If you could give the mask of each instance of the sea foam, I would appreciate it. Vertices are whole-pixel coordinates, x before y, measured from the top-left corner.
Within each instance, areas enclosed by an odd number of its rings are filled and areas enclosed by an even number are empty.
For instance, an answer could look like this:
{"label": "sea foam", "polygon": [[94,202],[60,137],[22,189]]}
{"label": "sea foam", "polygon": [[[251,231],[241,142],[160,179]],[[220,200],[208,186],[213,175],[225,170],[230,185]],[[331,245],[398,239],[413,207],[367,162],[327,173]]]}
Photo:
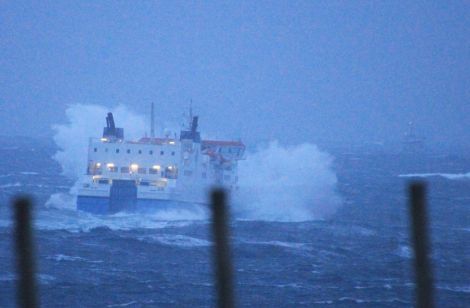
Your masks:
{"label": "sea foam", "polygon": [[431,177],[440,177],[445,178],[451,180],[455,180],[470,179],[470,172],[468,173],[456,173],[458,174],[450,173],[420,173],[404,174],[400,174],[399,177],[409,178],[416,177],[426,178]]}

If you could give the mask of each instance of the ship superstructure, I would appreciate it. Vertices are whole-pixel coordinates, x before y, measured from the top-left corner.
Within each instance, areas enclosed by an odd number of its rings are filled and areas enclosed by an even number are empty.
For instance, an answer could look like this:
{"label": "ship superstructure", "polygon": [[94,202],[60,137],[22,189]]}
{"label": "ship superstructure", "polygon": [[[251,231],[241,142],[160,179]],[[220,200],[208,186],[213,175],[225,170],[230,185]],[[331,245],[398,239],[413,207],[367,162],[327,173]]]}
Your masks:
{"label": "ship superstructure", "polygon": [[424,138],[422,138],[416,134],[415,129],[414,123],[410,121],[408,124],[408,130],[405,134],[404,136],[404,140],[402,143],[402,154],[410,154],[412,155],[421,154],[425,152],[425,147]]}
{"label": "ship superstructure", "polygon": [[244,158],[245,145],[240,141],[226,141],[202,140],[198,128],[198,117],[190,114],[188,126],[182,129],[178,138],[175,136],[155,137],[153,109],[152,104],[151,121],[151,132],[150,137],[144,137],[139,140],[133,141],[125,140],[123,128],[116,127],[113,114],[108,112],[102,137],[98,139],[94,138],[89,139],[88,154],[88,163],[86,175],[78,191],[77,202],[77,209],[98,214],[107,214],[122,211],[143,211],[165,208],[195,206],[193,204],[205,204],[207,189],[213,185],[222,185],[228,189],[236,189],[238,178],[237,173],[238,161]]}

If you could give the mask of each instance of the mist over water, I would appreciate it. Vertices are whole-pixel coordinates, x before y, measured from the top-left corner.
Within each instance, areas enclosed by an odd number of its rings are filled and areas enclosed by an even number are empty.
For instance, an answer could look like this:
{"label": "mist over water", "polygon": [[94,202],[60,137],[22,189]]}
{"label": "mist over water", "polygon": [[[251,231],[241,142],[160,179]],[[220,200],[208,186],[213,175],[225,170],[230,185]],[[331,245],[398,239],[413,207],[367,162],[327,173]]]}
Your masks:
{"label": "mist over water", "polygon": [[[336,193],[336,176],[331,168],[332,157],[315,146],[307,143],[295,146],[285,147],[274,141],[266,147],[260,147],[255,151],[246,155],[246,159],[239,162],[239,189],[233,196],[234,205],[233,210],[237,218],[255,220],[286,221],[302,221],[324,219],[333,213],[340,204],[340,199]],[[53,157],[62,167],[63,174],[76,182],[67,194],[53,194],[45,205],[49,207],[75,209],[77,188],[86,171],[88,142],[90,137],[99,138],[104,125],[107,112],[113,112],[117,127],[124,127],[125,138],[129,140],[141,138],[145,134],[147,125],[144,116],[133,113],[125,106],[121,105],[109,109],[103,106],[76,104],[67,109],[67,123],[54,125],[54,140],[59,149]],[[207,218],[207,212],[202,210],[194,213],[183,211],[159,212],[152,218],[166,220],[190,220]],[[208,136],[214,132],[207,132]]]}

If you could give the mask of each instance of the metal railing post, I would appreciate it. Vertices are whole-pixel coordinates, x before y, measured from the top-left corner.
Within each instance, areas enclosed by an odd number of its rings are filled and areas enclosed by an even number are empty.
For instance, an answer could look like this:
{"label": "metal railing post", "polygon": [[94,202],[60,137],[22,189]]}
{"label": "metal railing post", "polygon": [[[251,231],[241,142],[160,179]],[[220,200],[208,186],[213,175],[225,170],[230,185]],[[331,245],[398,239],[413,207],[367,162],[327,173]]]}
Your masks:
{"label": "metal railing post", "polygon": [[232,280],[232,267],[228,239],[228,218],[226,202],[226,193],[221,189],[215,189],[211,195],[212,225],[213,238],[215,243],[214,249],[216,281],[217,289],[217,297],[218,307],[223,308],[230,308],[234,307],[233,289]]}
{"label": "metal railing post", "polygon": [[429,250],[427,222],[428,222],[426,204],[426,187],[425,183],[419,182],[410,183],[409,189],[410,199],[410,208],[412,239],[415,257],[414,262],[415,262],[416,298],[416,306],[420,308],[430,308],[434,306],[433,299],[433,286],[431,266],[429,259]]}
{"label": "metal railing post", "polygon": [[17,294],[18,307],[31,308],[37,307],[36,290],[34,274],[35,270],[34,266],[33,249],[31,214],[32,206],[31,200],[26,197],[20,197],[14,201],[15,234],[15,242],[17,258],[18,285]]}

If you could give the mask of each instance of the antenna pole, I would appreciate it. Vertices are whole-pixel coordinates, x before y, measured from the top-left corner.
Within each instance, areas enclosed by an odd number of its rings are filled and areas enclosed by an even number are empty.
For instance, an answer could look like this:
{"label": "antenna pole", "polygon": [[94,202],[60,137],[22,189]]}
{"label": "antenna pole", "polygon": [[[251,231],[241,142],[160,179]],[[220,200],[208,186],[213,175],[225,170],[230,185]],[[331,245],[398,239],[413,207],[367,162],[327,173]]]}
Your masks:
{"label": "antenna pole", "polygon": [[190,115],[189,113],[190,118],[191,120],[193,115],[192,108],[192,99],[190,99]]}
{"label": "antenna pole", "polygon": [[151,106],[151,121],[150,119],[151,123],[150,122],[151,126],[150,132],[151,138],[155,138],[155,127],[154,110],[154,104],[152,101]]}
{"label": "antenna pole", "polygon": [[187,128],[191,129],[192,125],[193,116],[192,107],[192,99],[190,99],[189,115],[189,127]]}

